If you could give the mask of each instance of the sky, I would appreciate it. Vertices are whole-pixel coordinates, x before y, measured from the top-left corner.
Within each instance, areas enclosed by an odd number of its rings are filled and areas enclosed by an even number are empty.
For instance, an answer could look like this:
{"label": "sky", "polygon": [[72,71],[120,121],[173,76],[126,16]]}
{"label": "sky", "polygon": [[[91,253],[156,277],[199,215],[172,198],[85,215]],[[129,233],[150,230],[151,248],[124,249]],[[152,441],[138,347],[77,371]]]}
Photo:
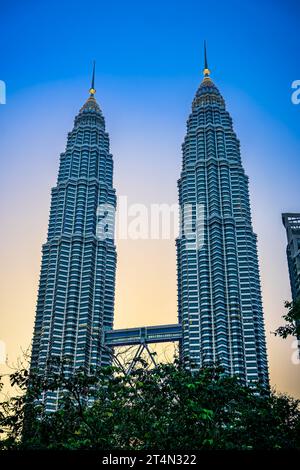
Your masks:
{"label": "sky", "polygon": [[[0,340],[5,342],[9,363],[13,363],[31,345],[42,245],[46,238],[51,188],[55,185],[60,152],[64,151],[67,133],[72,129],[74,117],[88,96],[92,64],[96,60],[96,95],[105,117],[115,164],[114,183],[118,195],[127,196],[130,202],[174,204],[177,200],[177,180],[180,174],[181,148],[192,100],[202,78],[203,58],[203,40],[206,39],[211,76],[224,97],[240,141],[243,163],[250,180],[250,192],[254,229],[257,234],[271,381],[278,391],[300,397],[300,365],[295,363],[295,352],[292,341],[274,337],[272,333],[281,323],[284,301],[291,297],[285,251],[286,239],[281,220],[281,212],[299,212],[300,105],[291,103],[292,81],[299,79],[299,2],[278,0],[209,2],[200,0],[139,2],[135,1],[87,2],[56,0],[41,2],[28,0],[2,4],[0,38],[1,44],[0,79],[6,82],[6,105],[0,105],[0,221]],[[117,240],[118,259],[116,293],[115,327],[173,323],[177,322],[176,289],[176,256],[174,240]],[[0,373],[7,367],[0,364]]]}

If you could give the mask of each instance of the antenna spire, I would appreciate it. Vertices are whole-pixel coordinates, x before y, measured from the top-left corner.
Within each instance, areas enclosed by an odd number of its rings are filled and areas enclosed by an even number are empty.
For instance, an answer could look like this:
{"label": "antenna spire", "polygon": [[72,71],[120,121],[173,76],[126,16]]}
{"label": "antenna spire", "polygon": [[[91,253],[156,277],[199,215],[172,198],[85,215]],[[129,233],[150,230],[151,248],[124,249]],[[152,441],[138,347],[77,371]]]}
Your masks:
{"label": "antenna spire", "polygon": [[92,77],[91,88],[89,90],[90,95],[92,96],[96,93],[95,84],[95,59],[93,62],[93,70]]}
{"label": "antenna spire", "polygon": [[206,46],[206,42],[204,39],[204,68],[203,73],[204,77],[209,77],[210,73],[210,71],[208,67],[207,54]]}

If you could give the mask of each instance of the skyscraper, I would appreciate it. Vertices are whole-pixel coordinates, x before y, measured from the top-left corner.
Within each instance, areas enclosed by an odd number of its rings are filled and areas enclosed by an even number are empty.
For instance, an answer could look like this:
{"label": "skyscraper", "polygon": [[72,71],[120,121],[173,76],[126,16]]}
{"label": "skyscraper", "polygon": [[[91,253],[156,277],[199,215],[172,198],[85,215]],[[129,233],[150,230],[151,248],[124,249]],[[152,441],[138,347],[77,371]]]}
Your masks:
{"label": "skyscraper", "polygon": [[180,234],[177,240],[177,264],[179,321],[182,325],[181,358],[190,361],[190,367],[197,368],[206,364],[219,362],[229,374],[237,374],[245,383],[260,382],[268,386],[268,370],[257,251],[257,240],[252,228],[248,188],[248,179],[242,166],[239,142],[233,129],[232,120],[225,106],[224,99],[210,77],[205,50],[204,78],[197,91],[192,104],[192,111],[187,122],[187,131],[182,148],[182,170],[178,185],[181,211]]}
{"label": "skyscraper", "polygon": [[[187,132],[182,148],[183,153],[182,172],[178,183],[181,212],[180,226],[181,230],[177,242],[178,306],[178,324],[116,330],[113,329],[116,252],[114,241],[114,221],[116,198],[113,186],[113,162],[103,115],[95,99],[94,72],[89,97],[75,118],[73,130],[69,133],[65,152],[61,154],[57,185],[53,187],[47,240],[43,247],[42,262],[33,343],[31,368],[46,373],[54,358],[65,359],[65,373],[71,375],[79,366],[89,373],[93,367],[110,364],[111,359],[109,348],[127,345],[139,345],[141,352],[147,343],[179,340],[181,357],[192,368],[196,369],[206,364],[219,362],[228,374],[237,375],[246,383],[258,382],[268,385],[268,372],[256,240],[252,227],[247,179],[241,162],[239,142],[234,132],[230,115],[226,110],[224,100],[210,77],[205,50],[204,78],[196,93],[187,125]],[[47,391],[44,397],[48,410],[56,410],[59,393]]]}
{"label": "skyscraper", "polygon": [[300,213],[283,213],[282,218],[283,224],[286,230],[287,236],[287,249],[286,249],[289,272],[292,295],[293,302],[300,297]]}
{"label": "skyscraper", "polygon": [[[87,374],[92,367],[109,364],[110,359],[103,346],[104,329],[112,329],[113,323],[116,258],[116,251],[114,243],[114,209],[116,205],[116,198],[113,186],[113,159],[109,149],[109,137],[105,129],[105,119],[95,98],[94,71],[89,97],[75,118],[73,130],[69,133],[65,152],[60,155],[60,161],[57,184],[52,190],[52,196],[47,240],[42,249],[42,261],[32,351],[31,368],[46,373],[50,361],[57,358],[66,360],[65,370],[67,374],[72,374],[76,368],[83,367]],[[48,392],[45,397],[48,410],[56,408],[58,393]]]}

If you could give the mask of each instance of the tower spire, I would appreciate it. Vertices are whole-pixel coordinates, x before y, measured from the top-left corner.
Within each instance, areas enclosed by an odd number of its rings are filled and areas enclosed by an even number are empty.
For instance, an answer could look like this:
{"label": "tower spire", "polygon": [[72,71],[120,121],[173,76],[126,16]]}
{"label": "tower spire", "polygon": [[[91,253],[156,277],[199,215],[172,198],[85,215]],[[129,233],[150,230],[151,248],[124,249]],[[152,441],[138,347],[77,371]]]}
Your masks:
{"label": "tower spire", "polygon": [[204,66],[203,73],[204,77],[209,77],[210,73],[210,71],[208,67],[207,54],[206,46],[206,42],[204,39]]}
{"label": "tower spire", "polygon": [[93,70],[92,77],[91,88],[89,90],[90,95],[92,96],[96,93],[95,84],[95,59],[93,62]]}

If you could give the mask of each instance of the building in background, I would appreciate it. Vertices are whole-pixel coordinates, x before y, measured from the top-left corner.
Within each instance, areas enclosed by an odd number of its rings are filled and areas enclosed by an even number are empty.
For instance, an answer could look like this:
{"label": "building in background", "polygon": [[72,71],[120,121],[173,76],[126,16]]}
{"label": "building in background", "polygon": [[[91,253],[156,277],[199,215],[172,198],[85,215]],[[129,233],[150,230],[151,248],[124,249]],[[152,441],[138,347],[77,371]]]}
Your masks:
{"label": "building in background", "polygon": [[[178,299],[179,321],[182,326],[181,357],[190,362],[191,367],[198,368],[205,364],[220,363],[228,374],[239,376],[245,383],[258,382],[268,385],[268,370],[257,251],[257,240],[252,228],[248,188],[248,179],[242,166],[239,142],[233,129],[232,120],[225,106],[224,100],[218,89],[211,79],[205,51],[204,78],[197,91],[192,104],[192,111],[187,122],[187,131],[182,148],[183,159],[181,176],[178,183],[181,212],[180,234],[177,240]],[[189,235],[194,231],[195,237]]]}
{"label": "building in background", "polygon": [[282,218],[283,224],[286,230],[287,236],[287,246],[286,251],[289,271],[290,281],[293,302],[300,297],[300,213],[283,213]]}
{"label": "building in background", "polygon": [[[95,98],[94,73],[89,97],[75,118],[73,130],[69,133],[65,152],[61,154],[57,185],[52,190],[52,196],[47,240],[42,249],[42,261],[32,351],[31,368],[46,374],[49,367],[55,367],[55,358],[65,361],[64,369],[67,375],[73,373],[76,368],[83,368],[88,374],[92,367],[110,364],[110,358],[103,346],[104,330],[113,328],[116,255],[114,240],[114,209],[116,205],[116,198],[113,186],[113,159],[109,149],[109,137],[105,129],[105,120]],[[57,406],[58,392],[48,392],[44,398],[48,410],[55,410]]]}

